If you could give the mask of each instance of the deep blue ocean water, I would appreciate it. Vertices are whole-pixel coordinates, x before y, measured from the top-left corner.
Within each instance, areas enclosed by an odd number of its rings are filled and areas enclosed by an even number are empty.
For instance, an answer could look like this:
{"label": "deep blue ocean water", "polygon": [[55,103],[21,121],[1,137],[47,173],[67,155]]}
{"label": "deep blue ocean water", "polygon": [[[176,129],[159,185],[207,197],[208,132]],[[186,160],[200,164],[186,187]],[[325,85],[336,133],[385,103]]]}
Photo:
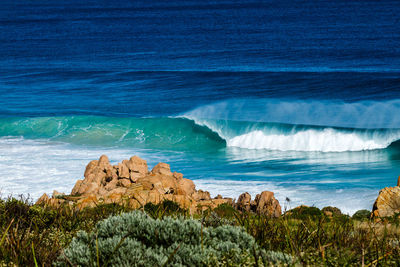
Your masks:
{"label": "deep blue ocean water", "polygon": [[334,205],[349,213],[362,208],[370,209],[380,188],[395,185],[400,171],[400,14],[399,1],[148,1],[3,1],[0,10],[0,189],[3,194],[29,194],[35,198],[54,189],[69,192],[78,178],[82,178],[85,164],[105,153],[114,163],[136,154],[146,159],[151,167],[161,160],[195,181],[197,187],[234,198],[246,190],[254,195],[266,189],[275,192],[282,205],[293,207],[300,204],[323,206]]}

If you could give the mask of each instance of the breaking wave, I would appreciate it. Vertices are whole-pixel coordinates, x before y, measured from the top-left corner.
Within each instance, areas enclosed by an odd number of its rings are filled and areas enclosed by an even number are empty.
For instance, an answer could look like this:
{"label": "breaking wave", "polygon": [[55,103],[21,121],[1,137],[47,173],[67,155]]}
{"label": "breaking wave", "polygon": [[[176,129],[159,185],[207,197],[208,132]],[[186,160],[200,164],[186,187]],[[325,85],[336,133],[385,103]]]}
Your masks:
{"label": "breaking wave", "polygon": [[262,149],[286,151],[307,151],[338,152],[383,149],[400,139],[400,117],[396,115],[400,113],[400,100],[381,102],[366,102],[350,103],[319,101],[298,101],[262,99],[238,99],[222,102],[197,108],[182,115],[184,117],[193,120],[196,124],[208,127],[226,141],[227,146],[251,149]]}
{"label": "breaking wave", "polygon": [[385,149],[400,140],[400,115],[400,101],[347,103],[264,100],[247,100],[232,100],[200,107],[179,116],[166,118],[124,118],[89,116],[80,116],[21,118],[0,118],[0,137],[10,136],[31,139],[43,139],[82,145],[143,148],[194,151],[218,150],[227,146],[249,149],[260,149],[286,151],[306,151],[337,152]]}

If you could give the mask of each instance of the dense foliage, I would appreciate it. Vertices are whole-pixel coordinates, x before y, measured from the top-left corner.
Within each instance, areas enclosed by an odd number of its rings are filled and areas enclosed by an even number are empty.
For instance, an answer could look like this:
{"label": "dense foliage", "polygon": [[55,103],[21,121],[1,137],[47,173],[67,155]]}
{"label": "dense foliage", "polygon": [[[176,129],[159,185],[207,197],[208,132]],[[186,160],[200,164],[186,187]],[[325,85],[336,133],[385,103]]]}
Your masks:
{"label": "dense foliage", "polygon": [[95,231],[89,233],[79,232],[60,258],[57,266],[66,266],[70,263],[83,266],[109,265],[130,266],[174,266],[246,266],[255,265],[256,260],[254,255],[258,255],[257,261],[269,263],[272,257],[276,262],[280,259],[286,263],[292,263],[291,257],[281,254],[267,253],[258,247],[253,237],[248,234],[242,228],[228,225],[213,227],[203,227],[198,220],[178,218],[153,219],[141,211],[135,211],[117,216],[113,216],[97,224]]}
{"label": "dense foliage", "polygon": [[[275,265],[291,259],[297,261],[293,265],[325,266],[359,266],[363,263],[367,266],[400,266],[400,242],[399,221],[397,217],[377,222],[370,220],[370,211],[360,211],[352,217],[340,214],[336,209],[331,207],[322,211],[314,207],[303,207],[291,210],[279,218],[270,218],[250,213],[240,213],[228,205],[223,205],[212,211],[206,211],[200,215],[190,216],[188,212],[179,208],[175,203],[167,202],[160,205],[146,205],[141,212],[126,213],[128,209],[115,205],[104,205],[79,211],[66,207],[56,210],[49,208],[32,205],[27,199],[11,199],[0,200],[0,265],[10,265],[25,266],[35,264],[49,266],[58,261],[59,265],[65,264],[70,265],[69,260],[73,261],[87,259],[91,265],[104,265],[117,263],[121,257],[136,259],[136,265],[144,260],[160,265],[174,265],[184,264],[184,256],[190,255],[190,262],[198,264],[224,266],[252,263],[262,266],[262,261]],[[140,253],[132,252],[140,249]]]}

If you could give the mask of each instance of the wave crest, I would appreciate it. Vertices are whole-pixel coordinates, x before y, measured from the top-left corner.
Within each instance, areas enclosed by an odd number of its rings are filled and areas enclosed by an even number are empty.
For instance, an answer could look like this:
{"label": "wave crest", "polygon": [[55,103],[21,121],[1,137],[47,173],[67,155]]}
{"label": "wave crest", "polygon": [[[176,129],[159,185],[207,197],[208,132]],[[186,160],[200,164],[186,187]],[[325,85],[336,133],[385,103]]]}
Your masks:
{"label": "wave crest", "polygon": [[201,106],[183,114],[184,117],[190,118],[196,120],[202,119],[225,120],[260,122],[270,122],[297,125],[308,125],[328,127],[339,127],[348,128],[371,129],[385,128],[387,129],[400,128],[400,100],[380,101],[362,101],[349,103],[337,101],[318,100],[291,100],[269,99],[233,99],[207,105]]}
{"label": "wave crest", "polygon": [[311,129],[286,135],[284,134],[266,134],[262,131],[259,130],[250,132],[227,140],[227,146],[251,149],[262,149],[286,151],[310,151],[333,152],[359,151],[366,150],[383,149],[387,147],[393,142],[399,139],[400,134],[394,135],[387,138],[369,138],[365,135],[357,133],[351,133],[341,132],[334,129],[315,130]]}
{"label": "wave crest", "polygon": [[227,146],[251,149],[262,149],[286,151],[307,151],[338,152],[383,149],[388,147],[394,142],[400,139],[400,119],[397,115],[400,111],[400,100],[395,100],[383,102],[367,102],[345,103],[322,101],[283,101],[267,99],[235,99],[197,108],[184,114],[183,117],[192,120],[197,124],[208,127],[222,138],[226,140]]}

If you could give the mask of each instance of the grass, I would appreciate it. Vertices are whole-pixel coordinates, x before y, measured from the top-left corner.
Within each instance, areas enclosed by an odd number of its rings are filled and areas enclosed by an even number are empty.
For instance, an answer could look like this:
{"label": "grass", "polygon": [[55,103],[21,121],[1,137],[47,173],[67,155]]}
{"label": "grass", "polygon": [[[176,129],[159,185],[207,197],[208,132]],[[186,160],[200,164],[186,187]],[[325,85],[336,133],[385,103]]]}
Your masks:
{"label": "grass", "polygon": [[[215,227],[226,224],[240,226],[255,238],[259,245],[269,251],[283,252],[295,256],[299,266],[400,266],[400,225],[398,217],[388,218],[377,223],[369,219],[368,211],[357,212],[352,218],[330,207],[329,217],[322,211],[314,207],[302,207],[287,212],[279,218],[272,218],[248,212],[239,212],[230,206],[225,204],[213,210],[206,211],[193,217],[201,221],[205,227]],[[96,223],[112,215],[117,215],[130,210],[128,208],[113,204],[103,205],[79,211],[67,206],[58,209],[54,209],[33,205],[30,199],[21,197],[19,199],[11,198],[0,200],[0,265],[11,266],[50,266],[68,245],[79,230],[90,232],[94,229]],[[148,204],[142,209],[153,218],[161,219],[165,217],[192,217],[187,211],[182,209],[175,203],[167,201],[159,205]]]}

